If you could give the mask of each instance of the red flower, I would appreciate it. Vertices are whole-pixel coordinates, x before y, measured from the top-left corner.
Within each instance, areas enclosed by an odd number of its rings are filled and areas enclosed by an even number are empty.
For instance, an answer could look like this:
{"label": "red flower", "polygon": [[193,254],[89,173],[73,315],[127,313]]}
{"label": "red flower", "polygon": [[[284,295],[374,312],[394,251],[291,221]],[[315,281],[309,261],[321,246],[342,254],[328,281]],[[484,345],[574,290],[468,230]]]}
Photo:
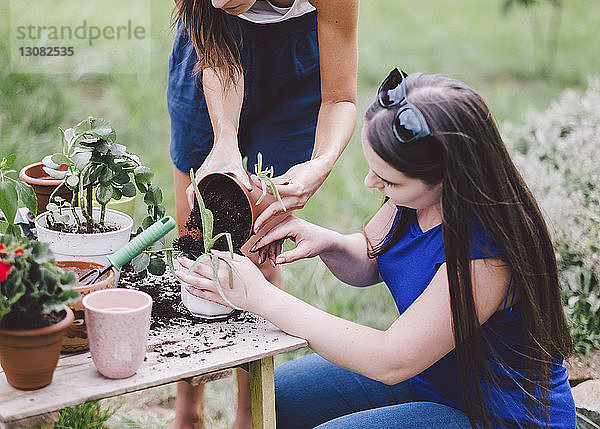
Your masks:
{"label": "red flower", "polygon": [[14,251],[14,255],[16,256],[19,255],[23,255],[24,253],[24,249],[20,248],[18,248]]}
{"label": "red flower", "polygon": [[0,261],[0,282],[5,281],[8,276],[11,270],[11,266],[8,262]]}
{"label": "red flower", "polygon": [[6,253],[6,251],[7,247],[3,244],[0,243],[0,255],[5,255]]}

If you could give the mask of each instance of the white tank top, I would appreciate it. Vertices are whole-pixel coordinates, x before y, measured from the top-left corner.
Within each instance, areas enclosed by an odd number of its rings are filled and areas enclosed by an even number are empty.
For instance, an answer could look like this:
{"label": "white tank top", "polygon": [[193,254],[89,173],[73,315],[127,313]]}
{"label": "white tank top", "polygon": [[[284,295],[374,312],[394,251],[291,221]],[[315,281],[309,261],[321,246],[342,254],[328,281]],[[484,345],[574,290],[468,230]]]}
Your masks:
{"label": "white tank top", "polygon": [[294,0],[293,4],[290,7],[284,8],[274,5],[268,0],[257,0],[253,6],[245,13],[238,15],[241,18],[255,23],[264,24],[280,22],[306,14],[315,10],[315,7],[307,0]]}

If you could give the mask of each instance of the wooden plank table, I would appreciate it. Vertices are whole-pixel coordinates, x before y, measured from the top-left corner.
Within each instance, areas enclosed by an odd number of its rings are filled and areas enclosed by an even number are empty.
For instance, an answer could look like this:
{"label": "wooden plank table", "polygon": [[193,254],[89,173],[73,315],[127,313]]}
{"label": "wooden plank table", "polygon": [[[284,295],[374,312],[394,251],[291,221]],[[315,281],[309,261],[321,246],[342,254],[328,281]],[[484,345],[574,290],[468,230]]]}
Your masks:
{"label": "wooden plank table", "polygon": [[46,415],[60,409],[93,400],[106,398],[182,380],[190,381],[203,374],[209,374],[247,364],[249,369],[252,400],[253,429],[275,428],[273,358],[277,354],[307,346],[307,341],[286,334],[268,322],[254,315],[243,313],[241,317],[232,320],[207,324],[199,322],[183,327],[164,329],[151,332],[145,361],[135,375],[127,379],[115,380],[108,379],[99,374],[93,363],[89,352],[73,355],[63,355],[60,359],[53,381],[49,386],[33,391],[21,391],[10,386],[0,373],[0,428],[22,427],[29,418]]}

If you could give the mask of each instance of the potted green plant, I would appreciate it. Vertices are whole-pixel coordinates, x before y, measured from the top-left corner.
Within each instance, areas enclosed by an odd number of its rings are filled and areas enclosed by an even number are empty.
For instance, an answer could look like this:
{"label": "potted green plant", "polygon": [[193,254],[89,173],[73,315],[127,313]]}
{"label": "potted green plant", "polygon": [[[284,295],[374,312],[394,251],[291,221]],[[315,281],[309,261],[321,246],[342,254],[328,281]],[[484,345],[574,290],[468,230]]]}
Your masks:
{"label": "potted green plant", "polygon": [[13,235],[17,237],[21,235],[21,231],[15,223],[15,218],[19,207],[27,207],[35,216],[37,208],[37,202],[35,193],[32,187],[25,183],[9,176],[17,171],[11,169],[16,157],[13,153],[11,155],[2,158],[0,162],[0,211],[4,217],[0,222],[0,233]]}
{"label": "potted green plant", "polygon": [[[190,169],[190,176],[194,191],[196,205],[191,216],[192,223],[196,212],[199,217],[201,232],[195,237],[189,235],[178,238],[174,244],[175,248],[181,252],[181,256],[190,258],[195,260],[192,271],[195,265],[206,259],[210,259],[214,270],[218,270],[218,265],[221,261],[226,264],[230,273],[230,283],[232,279],[235,268],[229,261],[213,252],[218,241],[226,243],[226,248],[233,258],[234,247],[231,232],[214,233],[214,216],[211,210],[207,209],[198,187],[195,182],[193,169]],[[181,280],[181,288],[182,302],[192,314],[206,319],[224,317],[231,313],[236,308],[225,296],[217,277],[215,275],[215,284],[222,298],[231,308],[208,301],[190,294],[187,290],[188,284]],[[175,269],[184,269],[175,258],[173,262]],[[171,260],[170,252],[167,257]]]}
{"label": "potted green plant", "polygon": [[5,234],[0,237],[0,362],[5,372],[7,380],[12,386],[22,389],[36,389],[50,383],[58,361],[63,333],[74,320],[73,313],[66,304],[75,301],[80,294],[72,289],[78,283],[74,273],[64,271],[56,266],[54,257],[47,244]]}
{"label": "potted green plant", "polygon": [[[50,243],[53,252],[61,259],[85,258],[105,262],[104,257],[129,242],[133,220],[129,215],[106,208],[110,200],[119,200],[124,197],[135,197],[138,192],[143,193],[148,215],[143,219],[141,228],[145,229],[163,216],[165,211],[162,201],[162,192],[158,186],[151,183],[153,172],[149,167],[143,165],[137,155],[129,153],[124,145],[117,143],[116,132],[107,120],[90,117],[63,131],[63,143],[62,152],[47,156],[43,159],[44,169],[50,176],[61,181],[61,186],[69,189],[74,193],[71,201],[52,196],[47,207],[48,211],[35,219],[39,240]],[[67,170],[61,170],[61,165],[67,165]],[[94,199],[98,206],[94,208]]]}

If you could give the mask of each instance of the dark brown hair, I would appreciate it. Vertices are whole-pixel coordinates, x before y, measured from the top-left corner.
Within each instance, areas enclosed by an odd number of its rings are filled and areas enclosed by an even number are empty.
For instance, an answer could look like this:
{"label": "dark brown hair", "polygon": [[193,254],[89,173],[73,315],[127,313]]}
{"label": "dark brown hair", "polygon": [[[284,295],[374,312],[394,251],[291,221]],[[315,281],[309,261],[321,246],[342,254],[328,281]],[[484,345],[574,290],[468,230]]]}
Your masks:
{"label": "dark brown hair", "polygon": [[197,54],[198,62],[194,68],[194,75],[200,75],[203,69],[210,68],[218,70],[221,81],[227,84],[231,84],[242,71],[240,51],[241,37],[237,38],[231,28],[232,22],[227,13],[212,6],[211,0],[175,0],[176,5],[173,14],[172,25],[175,26],[180,19],[182,21],[189,39],[193,45]]}
{"label": "dark brown hair", "polygon": [[[482,98],[464,83],[442,75],[412,74],[406,80],[407,98],[422,112],[433,135],[409,144],[400,144],[393,135],[392,124],[397,109],[384,109],[374,102],[366,113],[368,142],[377,154],[393,167],[410,177],[419,179],[428,184],[442,184],[442,227],[450,294],[453,332],[461,381],[461,388],[466,410],[472,425],[479,424],[490,428],[489,408],[485,405],[480,380],[491,381],[492,374],[487,369],[485,347],[477,317],[471,282],[470,263],[470,236],[469,219],[478,219],[489,234],[509,268],[518,294],[527,353],[524,411],[532,416],[537,396],[546,415],[540,417],[549,424],[550,363],[553,358],[570,356],[572,343],[562,306],[554,251],[546,225],[537,203],[512,161],[489,111]],[[387,241],[376,247],[371,254],[375,257],[393,246],[404,233],[413,211],[403,210]],[[541,385],[536,386],[535,379],[541,380]]]}

